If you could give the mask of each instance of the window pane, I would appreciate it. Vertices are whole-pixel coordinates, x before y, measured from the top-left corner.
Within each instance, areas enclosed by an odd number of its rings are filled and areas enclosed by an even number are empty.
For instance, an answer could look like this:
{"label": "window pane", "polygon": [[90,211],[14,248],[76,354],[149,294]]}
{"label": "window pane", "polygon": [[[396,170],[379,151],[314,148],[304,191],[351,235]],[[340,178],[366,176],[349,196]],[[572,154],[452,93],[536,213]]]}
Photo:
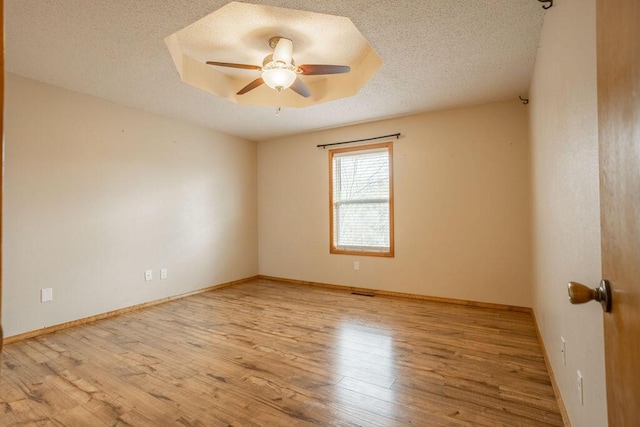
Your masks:
{"label": "window pane", "polygon": [[390,244],[389,239],[389,203],[373,203],[343,204],[337,204],[336,207],[337,234],[336,239],[337,247],[342,247],[349,246],[374,249],[377,248],[388,249]]}
{"label": "window pane", "polygon": [[385,151],[346,156],[334,157],[334,202],[349,200],[354,200],[384,198],[388,199],[389,191],[389,180],[388,153]]}

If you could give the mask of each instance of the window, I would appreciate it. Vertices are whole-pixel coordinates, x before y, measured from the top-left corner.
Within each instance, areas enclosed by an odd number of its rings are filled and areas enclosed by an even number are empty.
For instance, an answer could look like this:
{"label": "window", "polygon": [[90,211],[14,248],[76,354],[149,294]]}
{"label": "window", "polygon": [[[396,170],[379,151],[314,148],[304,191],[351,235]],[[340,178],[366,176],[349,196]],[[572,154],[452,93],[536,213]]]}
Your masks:
{"label": "window", "polygon": [[333,150],[329,153],[330,177],[330,253],[350,254],[392,257],[394,253],[393,236],[393,193],[392,170],[392,142]]}

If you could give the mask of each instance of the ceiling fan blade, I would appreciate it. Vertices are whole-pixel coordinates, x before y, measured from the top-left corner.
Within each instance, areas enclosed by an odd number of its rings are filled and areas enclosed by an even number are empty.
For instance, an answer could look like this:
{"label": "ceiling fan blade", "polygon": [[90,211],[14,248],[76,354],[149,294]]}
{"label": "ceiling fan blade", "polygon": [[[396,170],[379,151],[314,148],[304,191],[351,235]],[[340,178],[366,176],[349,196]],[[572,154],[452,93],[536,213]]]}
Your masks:
{"label": "ceiling fan blade", "polygon": [[259,77],[259,78],[253,81],[237,92],[237,95],[242,95],[256,88],[264,83],[263,77]]}
{"label": "ceiling fan blade", "polygon": [[347,73],[351,70],[349,66],[332,65],[317,65],[305,64],[298,67],[302,72],[303,75],[315,75],[334,74]]}
{"label": "ceiling fan blade", "polygon": [[309,89],[299,77],[296,77],[296,79],[292,85],[290,87],[293,91],[302,96],[306,98],[310,96],[311,94],[310,90]]}
{"label": "ceiling fan blade", "polygon": [[256,70],[260,70],[263,68],[262,67],[254,65],[243,64],[229,63],[223,62],[207,61],[206,64],[211,65],[243,69]]}

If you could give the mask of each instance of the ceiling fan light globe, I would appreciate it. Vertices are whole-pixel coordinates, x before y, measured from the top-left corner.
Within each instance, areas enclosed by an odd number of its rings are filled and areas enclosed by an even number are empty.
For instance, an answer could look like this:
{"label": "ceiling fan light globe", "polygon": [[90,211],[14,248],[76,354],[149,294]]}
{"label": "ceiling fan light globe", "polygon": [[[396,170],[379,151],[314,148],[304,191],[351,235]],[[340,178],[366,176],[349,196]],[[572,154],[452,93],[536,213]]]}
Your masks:
{"label": "ceiling fan light globe", "polygon": [[271,69],[267,69],[262,72],[262,77],[266,85],[272,88],[278,90],[283,90],[289,88],[294,82],[297,76],[295,72],[291,70],[283,68],[275,68]]}

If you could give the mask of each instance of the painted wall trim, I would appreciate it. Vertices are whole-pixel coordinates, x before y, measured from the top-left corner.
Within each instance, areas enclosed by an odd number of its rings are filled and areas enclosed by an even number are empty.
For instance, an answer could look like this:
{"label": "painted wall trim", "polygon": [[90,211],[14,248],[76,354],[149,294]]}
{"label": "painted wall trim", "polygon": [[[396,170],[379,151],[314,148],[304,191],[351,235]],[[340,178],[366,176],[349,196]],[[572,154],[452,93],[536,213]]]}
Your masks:
{"label": "painted wall trim", "polygon": [[565,427],[572,427],[571,423],[558,386],[548,355],[537,321],[534,310],[531,310],[536,334],[541,350],[551,383],[557,402],[563,421]]}
{"label": "painted wall trim", "polygon": [[528,307],[516,306],[501,304],[481,302],[467,300],[447,298],[400,292],[382,290],[341,285],[321,283],[315,282],[261,275],[257,279],[276,281],[299,285],[319,287],[344,291],[347,292],[357,292],[385,296],[414,299],[453,304],[479,307],[521,312],[528,313],[532,313],[532,309]]}
{"label": "painted wall trim", "polygon": [[131,306],[75,320],[19,334],[4,338],[2,341],[3,345],[10,344],[19,341],[40,336],[69,328],[95,322],[95,321],[120,315],[126,313],[161,304],[168,302],[211,291],[224,288],[254,280],[259,278],[259,276],[252,276],[246,278],[211,286],[201,289],[144,303]]}

